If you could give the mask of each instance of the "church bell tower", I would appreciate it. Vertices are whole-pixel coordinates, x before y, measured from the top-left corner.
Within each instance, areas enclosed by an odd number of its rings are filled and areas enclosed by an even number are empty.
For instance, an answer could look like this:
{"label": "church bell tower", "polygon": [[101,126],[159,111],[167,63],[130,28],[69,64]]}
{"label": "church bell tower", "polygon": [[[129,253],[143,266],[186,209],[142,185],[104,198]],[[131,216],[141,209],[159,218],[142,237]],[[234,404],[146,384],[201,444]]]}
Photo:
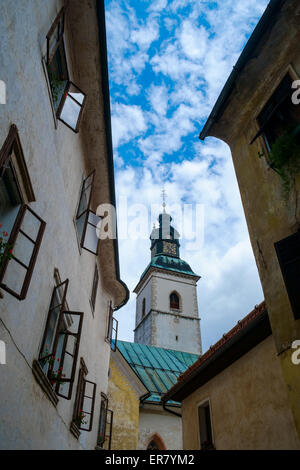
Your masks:
{"label": "church bell tower", "polygon": [[153,228],[150,238],[151,242],[151,261],[143,273],[134,291],[137,295],[136,302],[136,313],[135,342],[189,353],[202,354],[200,327],[200,321],[198,313],[197,290],[197,281],[201,278],[194,273],[188,263],[180,258],[180,251],[179,234],[170,223],[172,219],[169,214],[165,213],[165,202],[163,213],[159,215],[159,228]]}

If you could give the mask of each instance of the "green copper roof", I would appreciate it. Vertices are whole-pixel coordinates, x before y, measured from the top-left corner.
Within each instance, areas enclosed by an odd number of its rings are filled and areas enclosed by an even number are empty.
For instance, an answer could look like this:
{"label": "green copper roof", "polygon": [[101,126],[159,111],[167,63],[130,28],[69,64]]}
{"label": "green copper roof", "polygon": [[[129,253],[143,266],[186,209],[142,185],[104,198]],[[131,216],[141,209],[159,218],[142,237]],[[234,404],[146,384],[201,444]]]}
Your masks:
{"label": "green copper roof", "polygon": [[142,344],[117,340],[117,348],[151,394],[145,401],[148,402],[155,402],[159,403],[161,396],[173,386],[177,382],[177,378],[200,357],[198,355],[189,353],[156,347]]}
{"label": "green copper roof", "polygon": [[158,255],[153,257],[151,261],[143,273],[140,279],[142,279],[150,267],[154,267],[163,269],[184,274],[187,274],[193,276],[198,277],[192,270],[188,263],[179,258],[163,255]]}

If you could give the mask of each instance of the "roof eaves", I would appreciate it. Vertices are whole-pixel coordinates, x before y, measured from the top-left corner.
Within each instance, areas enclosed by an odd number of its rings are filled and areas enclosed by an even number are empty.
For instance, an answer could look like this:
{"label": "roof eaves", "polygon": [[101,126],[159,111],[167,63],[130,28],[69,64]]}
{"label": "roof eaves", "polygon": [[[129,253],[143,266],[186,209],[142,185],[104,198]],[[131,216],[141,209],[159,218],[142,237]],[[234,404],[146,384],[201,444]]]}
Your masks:
{"label": "roof eaves", "polygon": [[[109,177],[110,199],[111,204],[116,208],[114,168],[113,153],[112,138],[111,121],[110,98],[107,53],[106,28],[105,19],[105,9],[104,0],[97,0],[97,17],[99,29],[99,39],[102,87],[104,111],[107,156],[107,160]],[[118,237],[116,236],[113,240],[115,256],[114,255],[116,276],[117,280],[123,287],[125,292],[125,296],[122,302],[114,308],[115,311],[121,308],[128,302],[130,294],[127,286],[124,281],[121,280],[120,275],[119,258]]]}
{"label": "roof eaves", "polygon": [[199,136],[202,141],[208,136],[213,125],[225,109],[227,101],[231,94],[235,84],[236,80],[250,58],[257,45],[270,24],[276,17],[278,15],[283,4],[287,0],[271,0],[243,50],[240,56],[222,90]]}

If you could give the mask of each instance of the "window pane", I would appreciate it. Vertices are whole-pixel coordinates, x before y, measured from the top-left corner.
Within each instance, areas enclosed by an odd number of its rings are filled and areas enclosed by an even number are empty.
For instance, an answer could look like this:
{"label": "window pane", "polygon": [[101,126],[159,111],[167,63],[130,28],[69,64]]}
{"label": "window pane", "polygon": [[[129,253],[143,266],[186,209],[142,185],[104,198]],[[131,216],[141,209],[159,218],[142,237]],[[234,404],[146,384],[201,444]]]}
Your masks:
{"label": "window pane", "polygon": [[41,223],[31,212],[27,210],[25,213],[22,223],[22,231],[32,239],[35,241],[38,235],[38,233],[40,229]]}
{"label": "window pane", "polygon": [[76,102],[68,95],[65,100],[62,110],[60,114],[60,119],[64,121],[67,124],[74,130],[76,130],[78,120],[81,109],[81,105]]}
{"label": "window pane", "polygon": [[7,232],[9,236],[22,203],[22,202],[14,176],[10,164],[4,171],[4,172],[0,179],[0,223],[2,224],[1,231]]}
{"label": "window pane", "polygon": [[16,292],[20,296],[21,292],[27,271],[25,268],[24,268],[18,263],[13,259],[11,259],[8,264],[5,273],[2,283],[8,286],[12,286],[15,293]]}
{"label": "window pane", "polygon": [[89,211],[88,220],[84,239],[82,247],[90,251],[95,254],[97,254],[97,252],[98,244],[99,240],[97,236],[96,226],[101,220],[101,218],[93,213],[94,212]]}
{"label": "window pane", "polygon": [[81,242],[84,229],[86,217],[86,212],[84,212],[80,217],[76,219],[76,224],[79,241]]}
{"label": "window pane", "polygon": [[85,96],[77,87],[72,84],[71,85],[69,91],[69,95],[73,98],[80,104],[82,105],[84,100]]}
{"label": "window pane", "polygon": [[28,267],[29,265],[32,254],[33,253],[34,245],[30,240],[21,233],[19,232],[15,243],[13,247],[13,256],[16,258]]}
{"label": "window pane", "polygon": [[63,40],[59,46],[55,53],[51,62],[47,68],[49,80],[51,88],[52,96],[55,110],[57,110],[62,97],[67,85],[69,77],[68,72],[65,53],[64,45]]}

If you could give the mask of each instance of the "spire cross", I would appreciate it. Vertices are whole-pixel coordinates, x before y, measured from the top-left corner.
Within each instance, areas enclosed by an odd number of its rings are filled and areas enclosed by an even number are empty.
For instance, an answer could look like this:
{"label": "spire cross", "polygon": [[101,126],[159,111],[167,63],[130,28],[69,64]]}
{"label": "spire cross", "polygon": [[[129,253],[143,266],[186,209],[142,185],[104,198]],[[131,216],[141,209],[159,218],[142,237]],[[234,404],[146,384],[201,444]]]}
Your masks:
{"label": "spire cross", "polygon": [[163,200],[162,204],[163,208],[163,213],[166,213],[165,209],[166,207],[166,197],[167,197],[165,188],[163,188],[161,193],[162,197],[162,202]]}

